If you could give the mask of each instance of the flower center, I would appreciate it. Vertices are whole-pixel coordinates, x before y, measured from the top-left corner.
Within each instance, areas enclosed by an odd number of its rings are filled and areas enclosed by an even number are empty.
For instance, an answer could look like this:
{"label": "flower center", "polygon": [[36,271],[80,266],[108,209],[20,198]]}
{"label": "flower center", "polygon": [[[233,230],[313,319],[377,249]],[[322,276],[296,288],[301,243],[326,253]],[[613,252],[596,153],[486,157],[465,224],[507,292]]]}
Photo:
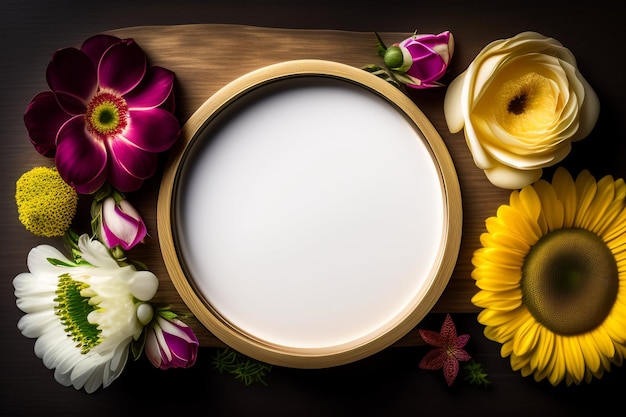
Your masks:
{"label": "flower center", "polygon": [[619,281],[616,259],[603,240],[593,232],[578,228],[566,228],[553,231],[543,236],[529,251],[524,261],[520,285],[522,290],[522,299],[529,311],[539,323],[556,333],[567,334],[578,334],[594,329],[607,317],[617,297]]}
{"label": "flower center", "polygon": [[55,313],[59,318],[67,334],[77,343],[76,347],[80,348],[83,354],[87,353],[92,348],[98,345],[102,340],[100,336],[101,331],[96,324],[89,323],[87,316],[98,307],[90,304],[90,298],[81,296],[81,291],[89,288],[88,284],[72,280],[70,274],[64,274],[60,276],[56,292],[57,297],[53,300],[58,304],[55,307]]}
{"label": "flower center", "polygon": [[123,98],[109,92],[100,92],[92,98],[87,107],[85,117],[88,130],[93,134],[102,139],[116,135],[122,132],[127,126],[129,117],[127,103]]}
{"label": "flower center", "polygon": [[552,80],[536,73],[528,73],[521,77],[504,81],[497,89],[496,116],[499,123],[510,133],[517,135],[529,132],[542,132],[550,128],[558,116],[561,105],[561,100],[557,87]]}

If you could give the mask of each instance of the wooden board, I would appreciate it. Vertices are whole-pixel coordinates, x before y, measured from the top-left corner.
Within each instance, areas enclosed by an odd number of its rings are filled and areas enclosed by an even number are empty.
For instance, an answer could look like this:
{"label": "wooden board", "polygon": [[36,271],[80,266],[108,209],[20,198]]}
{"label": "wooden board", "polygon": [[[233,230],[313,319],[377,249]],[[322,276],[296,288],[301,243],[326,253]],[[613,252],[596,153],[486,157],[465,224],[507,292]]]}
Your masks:
{"label": "wooden board", "polygon": [[[382,64],[376,49],[376,40],[373,33],[329,30],[299,30],[216,24],[198,24],[193,25],[132,27],[114,30],[107,33],[123,38],[134,38],[148,55],[151,64],[166,67],[176,73],[177,116],[183,124],[197,108],[214,93],[232,80],[253,70],[270,64],[293,59],[322,59],[335,61],[361,68],[369,63]],[[449,284],[432,311],[438,313],[474,313],[479,310],[470,302],[476,290],[471,274],[471,256],[480,245],[479,236],[485,229],[485,219],[495,214],[497,207],[507,201],[510,192],[495,187],[488,182],[482,171],[476,168],[462,134],[452,134],[448,131],[443,114],[444,88],[411,92],[410,96],[435,127],[446,144],[457,169],[462,194],[463,214],[463,228],[460,252]],[[130,201],[139,209],[147,224],[149,236],[144,244],[128,253],[131,258],[143,261],[160,278],[160,289],[154,301],[170,305],[178,312],[188,311],[169,279],[159,248],[156,220],[156,208],[161,172],[146,182],[140,192],[126,194]],[[202,346],[225,346],[214,336],[196,320],[192,318],[187,320],[193,326]],[[413,330],[393,346],[408,346],[422,343],[417,331]],[[405,39],[411,33],[379,33],[388,45]],[[452,69],[441,81],[448,84],[457,74]],[[456,62],[455,69],[463,70],[470,62]],[[163,164],[168,156],[164,155]]]}

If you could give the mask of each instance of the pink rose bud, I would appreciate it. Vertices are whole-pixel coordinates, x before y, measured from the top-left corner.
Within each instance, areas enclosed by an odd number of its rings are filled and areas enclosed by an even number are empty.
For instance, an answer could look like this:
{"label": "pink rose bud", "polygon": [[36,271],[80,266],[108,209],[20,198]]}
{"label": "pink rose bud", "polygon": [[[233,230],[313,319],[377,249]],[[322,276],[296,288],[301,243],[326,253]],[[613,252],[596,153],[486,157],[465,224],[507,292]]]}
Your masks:
{"label": "pink rose bud", "polygon": [[108,196],[102,202],[99,234],[105,245],[111,249],[119,245],[125,250],[132,248],[143,240],[147,233],[146,227],[141,217],[135,208],[125,199],[116,200],[113,196]]}
{"label": "pink rose bud", "polygon": [[412,88],[427,88],[441,86],[437,81],[444,75],[452,57],[454,49],[454,40],[451,32],[446,31],[437,35],[429,34],[415,34],[401,42],[393,45],[386,49],[384,55],[384,62],[400,82]]}
{"label": "pink rose bud", "polygon": [[146,329],[146,335],[145,352],[147,357],[155,367],[164,370],[171,368],[189,368],[195,364],[198,352],[199,342],[191,328],[177,318],[175,314],[167,311],[161,311]]}

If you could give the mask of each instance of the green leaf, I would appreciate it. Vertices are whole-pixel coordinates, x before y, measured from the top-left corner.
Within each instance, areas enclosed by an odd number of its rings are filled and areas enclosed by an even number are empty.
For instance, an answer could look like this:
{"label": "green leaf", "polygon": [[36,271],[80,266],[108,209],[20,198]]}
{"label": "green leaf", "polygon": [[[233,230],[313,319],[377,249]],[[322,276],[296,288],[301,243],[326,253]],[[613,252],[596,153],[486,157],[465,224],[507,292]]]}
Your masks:
{"label": "green leaf", "polygon": [[374,32],[375,36],[377,40],[377,46],[378,54],[382,57],[384,57],[385,52],[387,48],[385,44],[380,36],[377,32]]}
{"label": "green leaf", "polygon": [[144,327],[143,331],[138,339],[133,341],[130,346],[131,352],[135,361],[139,359],[141,356],[143,352],[145,346],[146,336],[146,328]]}
{"label": "green leaf", "polygon": [[485,386],[485,387],[491,383],[488,379],[488,374],[483,371],[481,364],[477,362],[473,359],[472,359],[464,365],[464,370],[466,375],[464,379],[470,383],[481,386]]}
{"label": "green leaf", "polygon": [[78,266],[77,265],[73,263],[69,263],[55,258],[47,258],[47,261],[51,264],[55,266],[74,267]]}
{"label": "green leaf", "polygon": [[213,357],[213,366],[221,373],[225,372],[232,375],[237,379],[242,381],[246,385],[250,385],[254,383],[259,383],[268,386],[264,378],[272,370],[272,365],[255,360],[244,355],[228,347],[217,351]]}

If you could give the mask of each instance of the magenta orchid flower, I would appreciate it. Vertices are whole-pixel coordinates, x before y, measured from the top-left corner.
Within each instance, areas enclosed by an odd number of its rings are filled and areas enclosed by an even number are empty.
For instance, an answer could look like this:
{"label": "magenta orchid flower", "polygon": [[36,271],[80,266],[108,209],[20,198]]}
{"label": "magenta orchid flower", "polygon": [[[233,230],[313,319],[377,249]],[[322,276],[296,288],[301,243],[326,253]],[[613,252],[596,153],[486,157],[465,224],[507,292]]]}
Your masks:
{"label": "magenta orchid flower", "polygon": [[454,50],[454,39],[450,31],[446,31],[436,35],[432,34],[415,34],[399,43],[394,44],[384,51],[384,63],[394,74],[398,81],[412,88],[421,89],[442,86],[438,81],[445,73],[452,57]]}
{"label": "magenta orchid flower", "polygon": [[445,379],[448,386],[451,386],[458,374],[459,370],[459,361],[468,361],[472,357],[463,349],[469,340],[469,335],[465,334],[457,337],[457,333],[456,328],[449,314],[447,314],[439,334],[435,331],[418,329],[420,335],[425,342],[435,347],[423,357],[418,366],[422,369],[431,370],[443,369]]}
{"label": "magenta orchid flower", "polygon": [[130,249],[143,241],[147,233],[147,229],[145,224],[139,213],[121,194],[118,193],[113,195],[109,195],[100,202],[96,203],[96,216],[97,228],[96,233],[104,244],[109,248],[114,248],[119,245],[125,250]]}
{"label": "magenta orchid flower", "polygon": [[156,172],[158,153],[168,150],[179,136],[180,124],[174,115],[173,72],[158,66],[148,67],[146,54],[133,39],[122,39],[106,35],[96,35],[86,40],[80,49],[69,47],[55,52],[47,68],[46,77],[51,91],[41,92],[32,99],[24,115],[24,120],[31,141],[37,151],[46,157],[53,157],[60,176],[80,194],[91,194],[100,188],[106,181],[122,192],[134,191]]}
{"label": "magenta orchid flower", "polygon": [[177,318],[176,314],[168,310],[160,309],[152,322],[146,329],[145,353],[150,362],[157,368],[164,370],[171,368],[189,368],[195,364],[198,352],[199,342],[191,328]]}

